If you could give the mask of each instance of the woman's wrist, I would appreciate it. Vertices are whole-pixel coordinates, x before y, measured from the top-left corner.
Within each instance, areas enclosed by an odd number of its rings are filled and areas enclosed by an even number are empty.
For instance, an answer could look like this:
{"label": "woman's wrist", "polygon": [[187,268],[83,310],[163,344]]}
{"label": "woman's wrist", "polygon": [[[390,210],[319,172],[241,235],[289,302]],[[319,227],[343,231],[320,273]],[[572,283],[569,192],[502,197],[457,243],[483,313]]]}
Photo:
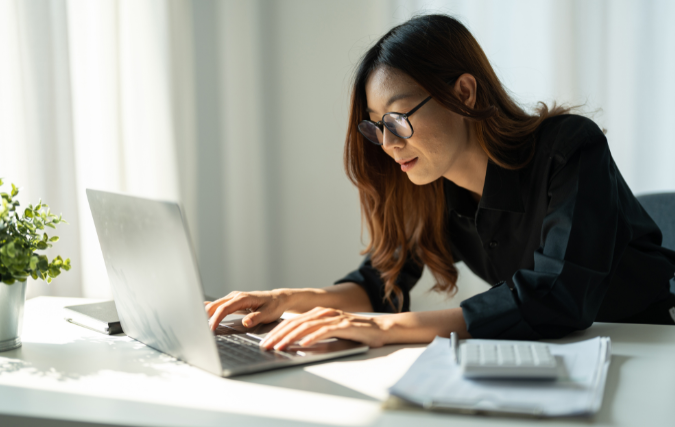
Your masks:
{"label": "woman's wrist", "polygon": [[470,338],[461,308],[422,312],[413,312],[393,314],[374,317],[373,320],[381,331],[384,344],[429,343],[437,336],[449,337],[451,332],[456,332],[461,339]]}
{"label": "woman's wrist", "polygon": [[316,298],[316,291],[319,289],[305,288],[280,288],[273,291],[280,300],[280,303],[284,309],[284,311],[297,312],[306,312],[317,305],[312,305],[312,300]]}

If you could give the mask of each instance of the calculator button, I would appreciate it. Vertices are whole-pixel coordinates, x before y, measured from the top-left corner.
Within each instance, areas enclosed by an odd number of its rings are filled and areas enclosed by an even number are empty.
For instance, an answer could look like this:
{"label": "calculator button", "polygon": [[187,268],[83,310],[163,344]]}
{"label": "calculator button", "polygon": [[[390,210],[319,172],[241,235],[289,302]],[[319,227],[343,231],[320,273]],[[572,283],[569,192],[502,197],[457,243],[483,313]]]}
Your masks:
{"label": "calculator button", "polygon": [[547,346],[534,346],[534,354],[537,365],[544,366],[550,366],[555,365],[555,360]]}
{"label": "calculator button", "polygon": [[480,347],[481,353],[481,362],[484,364],[497,364],[498,361],[497,356],[497,350],[495,345],[485,345]]}
{"label": "calculator button", "polygon": [[534,365],[534,359],[531,350],[530,346],[524,345],[515,345],[516,350],[516,354],[517,364],[523,366],[529,366]]}
{"label": "calculator button", "polygon": [[499,365],[506,365],[511,366],[516,364],[515,354],[513,346],[507,345],[498,347],[499,351]]}

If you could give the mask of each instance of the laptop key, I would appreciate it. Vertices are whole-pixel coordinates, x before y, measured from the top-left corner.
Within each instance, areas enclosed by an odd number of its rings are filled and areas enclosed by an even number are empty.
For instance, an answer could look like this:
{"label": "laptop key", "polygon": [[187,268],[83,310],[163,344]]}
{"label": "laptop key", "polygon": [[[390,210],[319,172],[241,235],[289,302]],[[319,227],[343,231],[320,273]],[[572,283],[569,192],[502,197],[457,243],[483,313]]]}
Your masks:
{"label": "laptop key", "polygon": [[266,351],[260,348],[257,343],[252,342],[246,338],[242,338],[236,335],[219,335],[215,337],[217,346],[221,360],[229,366],[236,366],[249,365],[279,360],[285,360],[291,357],[281,352],[271,351]]}

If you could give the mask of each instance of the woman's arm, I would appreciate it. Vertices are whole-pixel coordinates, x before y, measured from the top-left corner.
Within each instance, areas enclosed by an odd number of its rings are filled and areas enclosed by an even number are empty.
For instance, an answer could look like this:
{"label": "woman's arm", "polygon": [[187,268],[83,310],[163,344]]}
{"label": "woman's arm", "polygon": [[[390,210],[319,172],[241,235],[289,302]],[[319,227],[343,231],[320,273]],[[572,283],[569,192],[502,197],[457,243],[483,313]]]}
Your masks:
{"label": "woman's arm", "polygon": [[357,312],[372,312],[373,308],[366,292],[361,286],[355,283],[342,283],[325,288],[285,289],[279,291],[285,292],[288,300],[287,311],[302,313],[306,312],[316,307],[327,307],[346,311]]}
{"label": "woman's arm", "polygon": [[386,344],[403,343],[427,343],[432,341],[435,336],[449,336],[454,330],[462,339],[471,337],[467,330],[461,308],[423,312],[410,312],[372,317],[355,315],[338,310],[318,307],[308,312],[282,322],[261,342],[261,346],[268,350],[274,348],[280,351],[299,340],[301,346],[310,346],[323,339],[335,337],[358,341],[373,347],[379,347]]}

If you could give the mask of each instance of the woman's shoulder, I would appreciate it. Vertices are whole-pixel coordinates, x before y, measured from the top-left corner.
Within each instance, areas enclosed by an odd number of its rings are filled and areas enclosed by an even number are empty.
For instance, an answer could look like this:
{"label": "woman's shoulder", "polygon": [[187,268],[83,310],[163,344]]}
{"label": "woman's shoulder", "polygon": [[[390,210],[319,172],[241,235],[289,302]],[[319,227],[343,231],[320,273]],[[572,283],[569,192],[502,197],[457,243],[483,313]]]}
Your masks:
{"label": "woman's shoulder", "polygon": [[546,152],[549,156],[556,157],[564,162],[571,157],[577,151],[590,144],[600,143],[606,145],[606,138],[601,128],[591,119],[580,115],[572,114],[563,114],[550,117],[542,121],[536,132],[537,144],[540,152]]}

